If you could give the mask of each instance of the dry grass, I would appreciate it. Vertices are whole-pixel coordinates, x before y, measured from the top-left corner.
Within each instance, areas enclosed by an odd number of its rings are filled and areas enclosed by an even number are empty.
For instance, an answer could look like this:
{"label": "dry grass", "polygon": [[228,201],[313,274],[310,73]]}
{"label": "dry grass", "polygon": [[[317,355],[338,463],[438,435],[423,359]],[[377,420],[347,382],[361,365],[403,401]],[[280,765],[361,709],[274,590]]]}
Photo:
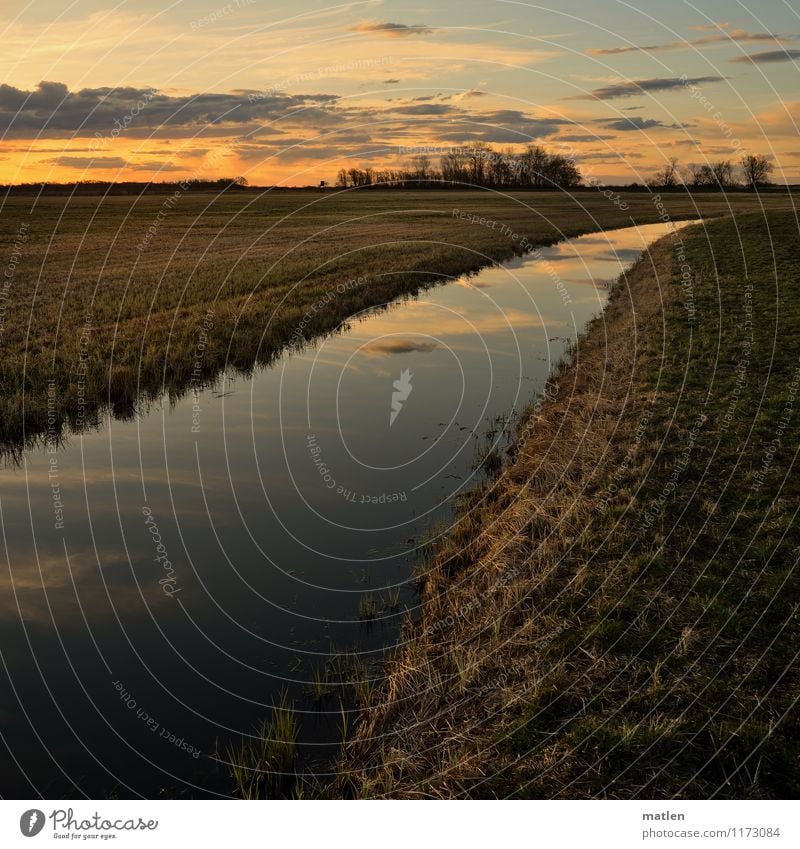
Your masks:
{"label": "dry grass", "polygon": [[[795,568],[800,537],[794,518],[800,486],[789,472],[800,436],[800,420],[787,429],[766,490],[746,492],[784,403],[797,352],[776,357],[774,342],[800,336],[800,299],[796,220],[790,215],[723,221],[685,236],[699,318],[689,325],[669,237],[656,244],[613,290],[605,315],[590,326],[570,365],[553,378],[555,399],[529,411],[513,460],[498,479],[476,490],[461,511],[449,537],[425,566],[419,622],[407,624],[403,644],[344,749],[332,795],[366,797],[599,797],[798,796],[797,644],[800,637],[796,601],[800,580]],[[737,377],[745,279],[753,282],[757,335],[734,421],[721,428]],[[779,324],[774,301],[776,274],[782,303]]]}

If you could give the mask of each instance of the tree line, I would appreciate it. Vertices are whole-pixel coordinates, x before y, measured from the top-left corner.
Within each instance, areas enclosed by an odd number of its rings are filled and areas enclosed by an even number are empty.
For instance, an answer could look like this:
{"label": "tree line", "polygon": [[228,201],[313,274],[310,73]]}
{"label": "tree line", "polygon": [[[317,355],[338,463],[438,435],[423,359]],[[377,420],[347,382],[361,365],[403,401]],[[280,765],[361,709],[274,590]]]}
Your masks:
{"label": "tree line", "polygon": [[685,168],[680,167],[678,159],[673,157],[646,183],[649,187],[667,189],[682,187],[719,189],[744,188],[756,189],[771,185],[769,178],[774,169],[774,165],[767,156],[744,153],[737,164],[730,159],[724,159],[702,164],[691,163]]}
{"label": "tree line", "polygon": [[540,145],[530,145],[522,152],[496,150],[484,143],[476,143],[462,147],[447,148],[441,151],[437,166],[429,152],[425,151],[416,153],[403,168],[352,167],[339,169],[336,184],[341,187],[438,188],[450,186],[473,186],[510,189],[517,188],[551,189],[560,188],[573,188],[580,185],[582,177],[575,160],[570,156],[550,152]]}
{"label": "tree line", "polygon": [[[369,166],[340,168],[335,185],[345,188],[360,187],[405,188],[445,188],[471,186],[506,189],[570,189],[582,186],[583,176],[573,156],[552,152],[540,145],[529,145],[521,152],[510,150],[497,150],[484,143],[474,143],[463,147],[429,148],[415,154],[402,168],[377,168]],[[728,159],[681,167],[676,157],[672,158],[652,177],[645,182],[648,187],[661,189],[688,188],[724,190],[738,188],[756,189],[771,185],[769,178],[775,167],[767,156],[744,153],[737,164]],[[438,163],[430,153],[440,152]],[[640,184],[634,183],[629,188],[638,188]]]}
{"label": "tree line", "polygon": [[12,185],[0,185],[0,193],[18,195],[115,195],[170,194],[176,191],[185,192],[217,192],[242,190],[248,187],[248,180],[244,177],[240,176],[233,178],[229,177],[214,179],[189,179],[185,181],[167,181],[163,182],[151,181],[127,181],[83,180],[63,183],[55,182],[35,182]]}

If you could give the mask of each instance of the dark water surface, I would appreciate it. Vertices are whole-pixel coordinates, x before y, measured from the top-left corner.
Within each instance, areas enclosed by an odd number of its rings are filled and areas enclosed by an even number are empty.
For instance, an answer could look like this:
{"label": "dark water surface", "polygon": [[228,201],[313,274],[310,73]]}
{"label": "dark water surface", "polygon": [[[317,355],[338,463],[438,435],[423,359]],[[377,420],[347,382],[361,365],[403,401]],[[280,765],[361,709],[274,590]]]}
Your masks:
{"label": "dark water surface", "polygon": [[[477,448],[538,393],[566,345],[605,304],[609,283],[667,226],[650,225],[577,238],[364,315],[344,332],[292,353],[250,378],[226,376],[214,387],[157,407],[135,421],[104,420],[100,430],[70,436],[62,447],[46,446],[24,453],[21,467],[0,472],[0,509],[6,565],[2,582],[0,722],[5,748],[0,790],[3,796],[230,794],[232,787],[215,757],[261,721],[284,689],[296,704],[303,763],[322,762],[339,733],[340,707],[336,691],[317,704],[308,684],[333,651],[355,649],[367,663],[395,641],[402,618],[416,603],[409,579],[424,532],[449,518],[452,497],[472,485]],[[374,602],[376,616],[364,621]]]}

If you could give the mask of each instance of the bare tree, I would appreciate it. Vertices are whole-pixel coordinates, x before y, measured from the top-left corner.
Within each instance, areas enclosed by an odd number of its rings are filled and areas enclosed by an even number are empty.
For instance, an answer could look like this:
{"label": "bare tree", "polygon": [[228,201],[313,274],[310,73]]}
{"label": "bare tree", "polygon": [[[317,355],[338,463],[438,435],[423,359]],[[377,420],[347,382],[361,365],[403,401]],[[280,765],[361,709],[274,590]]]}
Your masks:
{"label": "bare tree", "polygon": [[425,154],[419,154],[413,158],[410,170],[419,181],[426,181],[429,179],[431,168],[431,161],[429,156]]}
{"label": "bare tree", "polygon": [[679,178],[678,163],[677,158],[673,157],[656,173],[655,178],[647,183],[656,187],[667,188],[674,188],[678,183]]}
{"label": "bare tree", "polygon": [[759,155],[747,154],[742,157],[741,163],[745,184],[751,188],[755,188],[769,184],[769,176],[774,169],[773,163],[765,156]]}
{"label": "bare tree", "polygon": [[395,170],[391,169],[377,170],[372,167],[341,169],[337,176],[337,185],[344,187],[368,187],[377,185],[394,188],[420,187],[439,188],[461,184],[470,184],[478,186],[534,188],[550,189],[557,188],[573,188],[581,183],[582,177],[576,161],[568,156],[553,154],[538,146],[531,146],[518,155],[511,148],[499,152],[485,143],[475,143],[463,148],[453,148],[440,158],[440,171],[431,166],[430,158],[426,155],[415,156],[403,169]]}
{"label": "bare tree", "polygon": [[730,160],[720,160],[710,166],[713,176],[713,181],[719,188],[724,189],[736,185],[733,170],[733,166]]}

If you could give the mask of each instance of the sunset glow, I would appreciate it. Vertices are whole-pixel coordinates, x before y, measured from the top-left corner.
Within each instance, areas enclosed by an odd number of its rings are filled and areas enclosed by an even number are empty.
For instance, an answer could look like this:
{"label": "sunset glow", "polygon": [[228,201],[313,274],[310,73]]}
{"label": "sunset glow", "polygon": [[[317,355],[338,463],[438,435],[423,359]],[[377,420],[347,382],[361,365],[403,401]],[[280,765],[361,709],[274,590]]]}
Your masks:
{"label": "sunset glow", "polygon": [[482,3],[438,3],[418,8],[389,0],[330,5],[302,0],[291,9],[261,0],[207,0],[163,6],[150,2],[111,4],[40,2],[32,5],[12,0],[5,19],[0,67],[0,182],[91,180],[165,180],[245,176],[252,185],[305,185],[334,180],[338,169],[349,166],[401,167],[416,146],[443,148],[479,141],[514,150],[532,142],[575,156],[585,176],[606,182],[643,182],[673,155],[683,166],[755,152],[772,158],[774,182],[797,182],[800,169],[797,131],[800,103],[795,82],[800,45],[798,18],[786,4],[768,4],[757,13],[717,1],[669,8],[648,0],[633,9],[621,3],[605,4],[602,13],[573,0],[548,11],[522,2]]}

